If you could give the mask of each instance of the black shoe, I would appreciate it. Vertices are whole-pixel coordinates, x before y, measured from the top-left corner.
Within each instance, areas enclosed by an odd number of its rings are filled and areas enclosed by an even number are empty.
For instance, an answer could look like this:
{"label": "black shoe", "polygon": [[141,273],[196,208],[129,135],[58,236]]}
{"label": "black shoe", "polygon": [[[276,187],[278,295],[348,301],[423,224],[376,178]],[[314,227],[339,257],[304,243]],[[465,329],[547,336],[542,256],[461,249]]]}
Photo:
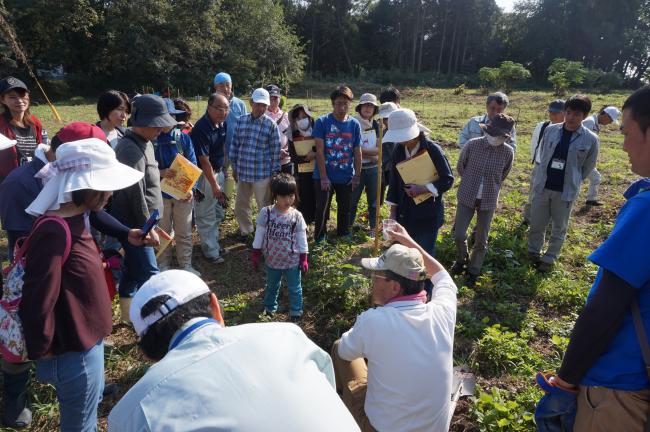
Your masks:
{"label": "black shoe", "polygon": [[479,276],[471,273],[468,273],[467,276],[465,283],[468,287],[472,287],[476,284],[478,277]]}
{"label": "black shoe", "polygon": [[537,266],[538,265],[540,261],[540,257],[539,253],[530,252],[530,250],[527,255],[529,261],[535,266]]}
{"label": "black shoe", "polygon": [[302,320],[302,315],[291,315],[290,317],[290,321],[296,324],[299,324]]}
{"label": "black shoe", "polygon": [[116,395],[119,390],[119,386],[116,383],[112,382],[110,383],[106,383],[103,390],[103,397],[110,397]]}
{"label": "black shoe", "polygon": [[587,200],[586,202],[586,206],[590,206],[588,207],[595,206],[600,206],[604,205],[599,201],[595,200]]}
{"label": "black shoe", "polygon": [[462,274],[465,270],[465,263],[463,262],[455,261],[450,270],[451,275],[458,275]]}

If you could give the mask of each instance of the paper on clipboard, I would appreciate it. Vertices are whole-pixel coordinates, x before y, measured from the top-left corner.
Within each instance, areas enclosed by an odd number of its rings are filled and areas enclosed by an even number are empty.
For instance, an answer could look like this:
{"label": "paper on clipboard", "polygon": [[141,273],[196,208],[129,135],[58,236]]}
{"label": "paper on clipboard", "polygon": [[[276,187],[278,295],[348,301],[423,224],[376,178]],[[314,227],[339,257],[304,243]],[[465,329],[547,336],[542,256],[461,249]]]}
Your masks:
{"label": "paper on clipboard", "polygon": [[[439,176],[431,158],[426,150],[425,150],[412,158],[401,162],[396,165],[396,167],[405,185],[406,184],[426,185],[438,179]],[[416,204],[419,204],[433,196],[430,192],[425,193],[412,198]]]}
{"label": "paper on clipboard", "polygon": [[[306,156],[314,148],[315,144],[315,139],[305,139],[303,140],[295,140],[293,142],[297,157],[298,156]],[[312,161],[298,164],[298,173],[307,173],[315,171],[315,160]]]}
{"label": "paper on clipboard", "polygon": [[176,156],[170,167],[170,168],[176,172],[175,176],[171,178],[164,178],[161,183],[161,190],[176,199],[180,200],[185,199],[192,188],[200,176],[202,172],[199,168],[179,153]]}

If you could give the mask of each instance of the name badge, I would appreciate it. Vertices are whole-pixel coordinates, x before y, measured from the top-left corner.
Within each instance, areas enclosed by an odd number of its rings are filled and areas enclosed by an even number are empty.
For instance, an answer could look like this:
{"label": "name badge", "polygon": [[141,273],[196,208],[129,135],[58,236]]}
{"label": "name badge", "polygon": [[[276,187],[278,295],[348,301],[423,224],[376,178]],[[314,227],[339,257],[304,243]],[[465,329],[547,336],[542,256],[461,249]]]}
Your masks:
{"label": "name badge", "polygon": [[552,169],[563,170],[565,166],[565,161],[560,159],[553,159],[551,163],[551,167]]}

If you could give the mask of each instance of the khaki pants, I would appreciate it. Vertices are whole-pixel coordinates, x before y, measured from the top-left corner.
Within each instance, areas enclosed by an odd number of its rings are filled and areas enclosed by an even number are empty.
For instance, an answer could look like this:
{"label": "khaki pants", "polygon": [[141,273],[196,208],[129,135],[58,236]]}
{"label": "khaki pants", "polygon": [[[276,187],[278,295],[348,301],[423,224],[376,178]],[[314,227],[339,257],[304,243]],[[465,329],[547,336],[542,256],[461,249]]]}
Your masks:
{"label": "khaki pants", "polygon": [[237,182],[237,193],[234,212],[241,233],[247,235],[253,232],[254,227],[251,219],[252,215],[251,206],[251,199],[254,194],[258,211],[271,204],[270,177],[253,183],[247,182]]}
{"label": "khaki pants", "polygon": [[[480,200],[477,200],[476,207],[469,207],[462,204],[458,203],[457,208],[453,231],[453,236],[457,249],[457,262],[468,264],[468,272],[473,275],[479,275],[486,255],[488,242],[488,237],[492,219],[494,214],[494,209],[490,210],[480,210]],[[474,245],[470,256],[467,241],[467,230],[475,213],[477,216],[477,222],[475,226],[474,239]]]}
{"label": "khaki pants", "polygon": [[542,193],[534,193],[531,203],[531,211],[530,228],[528,238],[528,252],[537,254],[541,252],[544,245],[546,228],[550,221],[552,223],[551,234],[548,244],[548,248],[540,260],[551,264],[559,257],[566,235],[573,204],[573,201],[570,202],[561,200],[561,192],[544,189]]}
{"label": "khaki pants", "polygon": [[[173,230],[177,260],[180,268],[191,267],[192,249],[192,226],[191,222],[192,216],[193,201],[185,202],[173,199],[163,198],[164,209],[163,213],[163,217],[159,224],[162,229],[170,235]],[[159,256],[158,261],[159,267],[169,268],[171,257],[171,247],[169,247]]]}
{"label": "khaki pants", "polygon": [[376,430],[371,424],[366,414],[364,409],[367,386],[367,377],[368,373],[367,366],[363,358],[359,358],[350,362],[342,359],[338,353],[338,348],[341,340],[337,340],[333,346],[331,354],[335,373],[337,392],[341,394],[341,398],[359,426],[362,432],[376,432]]}
{"label": "khaki pants", "polygon": [[636,432],[643,432],[647,417],[650,400],[650,390],[634,391],[625,391],[599,387],[583,386],[579,389],[576,420],[574,426],[574,432],[611,432],[615,431]]}

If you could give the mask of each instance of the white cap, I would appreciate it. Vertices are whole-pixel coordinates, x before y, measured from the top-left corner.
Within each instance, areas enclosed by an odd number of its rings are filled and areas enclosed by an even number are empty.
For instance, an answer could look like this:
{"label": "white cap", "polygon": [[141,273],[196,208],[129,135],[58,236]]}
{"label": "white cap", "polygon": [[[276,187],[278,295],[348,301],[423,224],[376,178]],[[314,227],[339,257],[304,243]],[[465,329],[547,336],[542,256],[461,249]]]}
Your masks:
{"label": "white cap", "polygon": [[17,140],[12,140],[8,138],[4,135],[0,133],[0,150],[4,150],[12,147],[16,145]]}
{"label": "white cap", "polygon": [[390,114],[398,109],[397,105],[395,103],[391,102],[386,102],[381,104],[379,108],[379,112],[378,113],[380,118],[388,118]]}
{"label": "white cap", "polygon": [[417,118],[414,112],[409,109],[397,109],[388,116],[388,132],[384,135],[383,140],[385,142],[389,142],[400,143],[408,141],[417,137],[422,131],[426,134],[430,133],[430,130],[417,122]]}
{"label": "white cap", "polygon": [[253,91],[251,98],[254,103],[261,103],[266,105],[270,105],[270,97],[269,93],[266,89],[262,88],[258,88]]}
{"label": "white cap", "polygon": [[618,125],[620,122],[619,120],[621,113],[619,109],[613,106],[608,106],[603,109],[603,110],[612,120],[612,121]]}
{"label": "white cap", "polygon": [[61,204],[72,201],[72,191],[87,189],[98,191],[113,191],[122,189],[134,184],[142,179],[143,173],[119,162],[116,157],[114,150],[106,142],[96,138],[86,138],[60,145],[56,151],[56,160],[45,165],[35,176],[44,180],[45,186],[25,211],[30,215],[39,216],[50,210],[58,210]]}
{"label": "white cap", "polygon": [[[140,338],[144,335],[150,326],[177,308],[202,295],[210,292],[209,288],[202,279],[190,272],[183,270],[168,270],[155,275],[142,285],[133,298],[130,306],[129,315],[136,333]],[[142,319],[141,313],[142,307],[152,299],[164,295],[171,297],[167,301],[156,310]]]}

